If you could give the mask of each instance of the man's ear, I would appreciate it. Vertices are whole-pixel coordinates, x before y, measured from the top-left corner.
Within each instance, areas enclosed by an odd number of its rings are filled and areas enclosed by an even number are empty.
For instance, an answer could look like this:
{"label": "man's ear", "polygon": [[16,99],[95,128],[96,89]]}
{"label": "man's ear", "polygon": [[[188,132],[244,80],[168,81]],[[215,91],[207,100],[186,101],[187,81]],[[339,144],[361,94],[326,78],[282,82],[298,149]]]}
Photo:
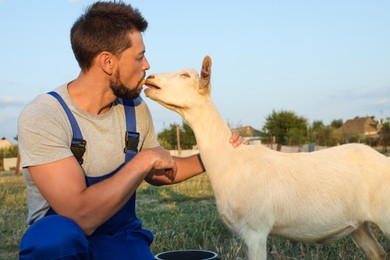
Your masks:
{"label": "man's ear", "polygon": [[206,94],[210,93],[211,89],[211,83],[210,85],[211,77],[211,71],[212,61],[210,57],[208,56],[206,56],[203,61],[199,84],[199,92],[202,94]]}
{"label": "man's ear", "polygon": [[109,52],[101,52],[98,57],[98,61],[100,66],[104,72],[112,76],[114,64],[114,59],[113,61],[114,56]]}

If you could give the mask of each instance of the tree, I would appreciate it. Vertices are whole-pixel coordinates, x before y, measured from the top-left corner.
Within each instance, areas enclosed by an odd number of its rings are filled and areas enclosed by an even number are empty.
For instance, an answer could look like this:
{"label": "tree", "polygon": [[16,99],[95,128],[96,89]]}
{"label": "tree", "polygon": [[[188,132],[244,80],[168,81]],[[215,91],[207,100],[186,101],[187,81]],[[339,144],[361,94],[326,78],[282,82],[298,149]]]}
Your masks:
{"label": "tree", "polygon": [[161,146],[162,146],[166,149],[171,150],[176,148],[177,147],[176,134],[176,124],[170,124],[168,128],[164,128],[158,135],[158,140]]}
{"label": "tree", "polygon": [[18,151],[18,145],[13,145],[7,148],[1,148],[0,151],[0,159],[7,158],[17,157]]}
{"label": "tree", "polygon": [[182,148],[187,149],[192,149],[197,143],[194,132],[188,124],[184,122],[182,122],[182,124],[181,128],[183,131],[181,134],[181,144]]}
{"label": "tree", "polygon": [[383,148],[383,153],[387,153],[388,152],[387,148],[389,144],[390,146],[390,118],[387,118],[387,122],[384,122],[382,125],[382,127],[379,133],[379,137],[378,144],[380,144]]}
{"label": "tree", "polygon": [[[168,128],[163,129],[163,131],[158,134],[158,139],[161,145],[165,148],[169,150],[178,148],[177,139],[176,128],[176,124],[170,124]],[[180,145],[182,149],[192,149],[195,144],[196,146],[196,141],[195,136],[192,129],[191,129],[189,125],[184,122],[182,122],[182,124],[179,128],[180,141]]]}
{"label": "tree", "polygon": [[[326,126],[324,125],[322,121],[314,121],[310,129],[310,142],[314,142],[319,145],[326,146],[333,146],[337,144],[337,137],[334,133],[335,129],[332,125]],[[334,122],[335,127],[339,122],[334,120],[332,123]]]}
{"label": "tree", "polygon": [[335,119],[334,121],[333,119],[330,126],[335,129],[340,128],[343,124],[343,120],[341,119]]}
{"label": "tree", "polygon": [[280,151],[281,145],[291,145],[302,144],[307,137],[307,119],[297,116],[294,112],[281,110],[280,112],[273,111],[271,115],[267,116],[265,124],[263,127],[263,132],[262,136],[267,139],[275,137],[278,146],[277,150]]}

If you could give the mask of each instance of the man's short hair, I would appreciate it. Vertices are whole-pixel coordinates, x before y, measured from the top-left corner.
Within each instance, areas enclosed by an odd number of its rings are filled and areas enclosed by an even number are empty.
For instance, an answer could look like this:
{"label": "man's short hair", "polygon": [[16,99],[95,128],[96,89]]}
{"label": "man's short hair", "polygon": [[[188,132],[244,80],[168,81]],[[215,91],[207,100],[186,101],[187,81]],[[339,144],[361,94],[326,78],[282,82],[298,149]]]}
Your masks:
{"label": "man's short hair", "polygon": [[128,36],[129,33],[134,31],[143,32],[147,29],[148,24],[141,14],[138,9],[134,9],[130,4],[126,4],[122,2],[106,2],[98,1],[88,7],[83,15],[81,15],[71,28],[71,44],[76,59],[81,69],[85,71],[89,69],[95,56],[104,51],[107,51],[119,56],[123,51],[132,46],[132,42]]}

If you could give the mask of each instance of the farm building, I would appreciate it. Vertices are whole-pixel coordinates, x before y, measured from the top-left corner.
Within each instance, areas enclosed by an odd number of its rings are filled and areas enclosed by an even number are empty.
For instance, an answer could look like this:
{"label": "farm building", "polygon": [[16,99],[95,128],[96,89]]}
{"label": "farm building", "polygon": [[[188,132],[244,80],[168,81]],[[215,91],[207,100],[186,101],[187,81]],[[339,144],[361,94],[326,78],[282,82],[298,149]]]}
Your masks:
{"label": "farm building", "polygon": [[372,140],[379,139],[379,133],[382,127],[381,121],[376,121],[371,117],[356,117],[353,119],[347,120],[341,127],[337,129],[337,132],[342,138],[347,143],[352,141],[355,142],[366,142]]}

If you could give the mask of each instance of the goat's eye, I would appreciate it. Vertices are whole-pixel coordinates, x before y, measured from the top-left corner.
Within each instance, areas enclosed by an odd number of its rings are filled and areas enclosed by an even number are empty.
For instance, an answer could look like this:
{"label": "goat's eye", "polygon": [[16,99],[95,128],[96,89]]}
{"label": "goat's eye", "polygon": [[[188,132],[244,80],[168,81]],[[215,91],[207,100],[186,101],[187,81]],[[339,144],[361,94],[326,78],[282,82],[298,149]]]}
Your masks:
{"label": "goat's eye", "polygon": [[180,74],[181,77],[186,78],[191,78],[190,74],[186,72],[184,72]]}

